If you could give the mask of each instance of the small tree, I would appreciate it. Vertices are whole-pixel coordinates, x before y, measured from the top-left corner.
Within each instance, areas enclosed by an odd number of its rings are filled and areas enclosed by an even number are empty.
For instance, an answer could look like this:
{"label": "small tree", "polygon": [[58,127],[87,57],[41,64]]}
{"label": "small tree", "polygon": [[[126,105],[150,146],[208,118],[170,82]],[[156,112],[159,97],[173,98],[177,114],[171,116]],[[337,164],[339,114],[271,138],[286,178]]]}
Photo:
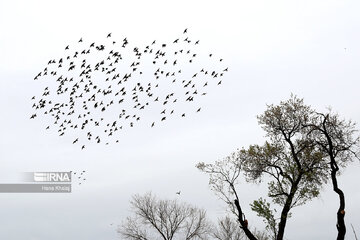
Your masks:
{"label": "small tree", "polygon": [[303,126],[308,124],[314,111],[301,100],[293,95],[290,99],[275,106],[269,104],[265,113],[258,117],[259,123],[265,131],[268,139],[264,145],[252,145],[247,149],[243,148],[237,151],[222,161],[218,161],[213,164],[198,163],[197,167],[210,175],[210,187],[230,205],[247,237],[252,240],[258,239],[248,228],[248,222],[242,210],[238,193],[235,186],[242,170],[248,181],[261,182],[266,174],[270,179],[268,186],[268,195],[274,203],[281,207],[281,212],[279,218],[274,217],[275,211],[271,210],[269,203],[262,199],[253,202],[252,209],[265,220],[268,231],[273,239],[282,240],[289,215],[292,208],[306,203],[310,199],[317,197],[322,184],[326,182],[328,166],[323,159],[323,152],[318,150],[316,143],[309,135]]}
{"label": "small tree", "polygon": [[[231,211],[236,215],[239,222],[245,234],[249,239],[253,240],[257,239],[248,227],[248,224],[239,202],[239,197],[237,191],[235,187],[239,180],[238,179],[240,175],[241,171],[241,162],[239,161],[238,152],[234,152],[222,160],[217,161],[213,164],[206,164],[202,162],[197,164],[196,167],[202,171],[208,173],[210,178],[209,183],[210,187],[215,193],[221,199],[229,206]],[[235,198],[235,201],[232,200]]]}
{"label": "small tree", "polygon": [[337,211],[337,222],[336,226],[338,231],[337,240],[342,240],[345,238],[346,230],[344,216],[345,218],[345,195],[338,185],[337,178],[340,168],[343,168],[355,158],[359,159],[358,154],[360,140],[359,136],[355,136],[356,132],[356,126],[353,122],[340,119],[339,114],[334,114],[330,111],[327,113],[314,113],[310,123],[304,125],[311,136],[315,141],[319,149],[323,154],[325,156],[330,167],[330,174],[334,192],[339,196],[339,207]]}
{"label": "small tree", "polygon": [[118,231],[124,238],[134,240],[165,239],[163,240],[182,239],[188,240],[193,239],[204,239],[211,234],[210,224],[207,220],[205,211],[184,203],[179,203],[175,200],[160,200],[155,197],[150,192],[142,196],[136,194],[131,202],[135,217],[128,217]]}

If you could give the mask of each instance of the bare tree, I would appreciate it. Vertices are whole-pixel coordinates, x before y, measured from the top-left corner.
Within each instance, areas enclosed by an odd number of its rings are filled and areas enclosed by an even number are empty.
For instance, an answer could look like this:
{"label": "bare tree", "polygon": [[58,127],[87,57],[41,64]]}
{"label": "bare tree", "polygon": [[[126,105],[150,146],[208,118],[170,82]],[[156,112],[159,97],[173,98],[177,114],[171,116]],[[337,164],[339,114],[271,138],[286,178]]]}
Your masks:
{"label": "bare tree", "polygon": [[266,231],[262,231],[258,230],[255,228],[254,228],[253,232],[257,239],[260,240],[269,240],[271,239],[269,235]]}
{"label": "bare tree", "polygon": [[226,218],[220,219],[219,218],[217,229],[216,227],[212,235],[215,239],[220,240],[244,240],[246,236],[244,235],[243,231],[239,228],[238,224],[234,221],[228,216],[224,217]]}
{"label": "bare tree", "polygon": [[[200,170],[209,174],[209,183],[210,187],[215,193],[219,197],[229,206],[231,211],[236,215],[243,231],[250,240],[255,240],[257,239],[248,227],[248,223],[246,218],[239,203],[239,197],[237,191],[235,187],[239,180],[240,175],[241,171],[241,162],[237,160],[239,159],[238,152],[234,152],[222,160],[217,161],[213,164],[206,164],[202,162],[197,164],[196,167]],[[235,201],[232,200],[235,198]]]}
{"label": "bare tree", "polygon": [[210,235],[211,231],[210,224],[206,218],[206,212],[203,210],[184,203],[179,203],[175,200],[160,200],[155,197],[150,192],[142,196],[138,195],[133,196],[131,203],[135,217],[128,217],[118,231],[124,238],[134,240],[141,240],[162,239],[166,240],[179,239],[191,240],[189,239],[205,239]]}
{"label": "bare tree", "polygon": [[268,141],[263,145],[252,145],[247,149],[243,148],[237,151],[222,161],[218,161],[213,164],[198,163],[197,167],[210,175],[210,187],[230,205],[247,237],[251,240],[257,239],[254,233],[249,230],[248,223],[242,210],[239,197],[235,186],[242,171],[248,181],[253,181],[259,183],[264,180],[265,174],[271,179],[268,184],[268,196],[282,209],[279,218],[274,217],[274,211],[270,209],[270,205],[263,198],[253,202],[252,209],[265,220],[267,228],[273,239],[282,240],[283,238],[288,217],[292,208],[304,204],[309,200],[318,196],[322,184],[326,182],[328,166],[323,159],[323,153],[318,150],[316,143],[309,135],[303,126],[309,122],[314,111],[308,106],[304,104],[302,100],[293,95],[290,99],[277,105],[268,105],[266,111],[258,117],[259,123],[265,131]]}
{"label": "bare tree", "polygon": [[355,135],[357,131],[355,128],[356,124],[350,121],[342,120],[336,113],[335,115],[330,111],[327,113],[314,113],[310,123],[303,125],[309,130],[309,134],[315,141],[320,150],[328,160],[328,164],[330,165],[330,174],[334,192],[339,196],[339,207],[337,211],[337,222],[336,226],[338,231],[337,240],[342,240],[345,238],[346,230],[344,216],[345,218],[345,195],[338,185],[337,176],[339,174],[340,168],[343,168],[355,158],[359,159],[358,154],[359,149],[360,137]]}
{"label": "bare tree", "polygon": [[[214,230],[212,236],[217,240],[244,240],[246,239],[246,235],[244,233],[239,227],[238,223],[230,218],[229,216],[225,216],[227,217],[218,220],[218,225]],[[269,240],[268,234],[265,232],[254,229],[252,232],[253,232],[255,237],[259,240]]]}

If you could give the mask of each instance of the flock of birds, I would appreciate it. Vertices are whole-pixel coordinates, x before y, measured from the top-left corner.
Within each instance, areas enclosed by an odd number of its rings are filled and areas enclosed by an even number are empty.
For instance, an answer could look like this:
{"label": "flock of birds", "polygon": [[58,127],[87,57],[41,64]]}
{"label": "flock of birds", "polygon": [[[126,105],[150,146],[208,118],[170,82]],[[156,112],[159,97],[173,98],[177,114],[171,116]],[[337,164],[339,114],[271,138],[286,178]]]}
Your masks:
{"label": "flock of birds", "polygon": [[65,56],[57,59],[50,59],[44,69],[35,76],[34,80],[40,80],[47,85],[39,95],[32,97],[32,107],[35,111],[29,119],[34,119],[41,115],[50,116],[49,124],[46,129],[55,128],[59,136],[63,136],[70,130],[74,132],[73,144],[79,144],[83,150],[88,142],[102,143],[119,142],[120,132],[129,127],[133,127],[144,119],[149,121],[148,126],[153,127],[175,116],[185,117],[188,111],[201,112],[201,106],[191,107],[187,104],[194,104],[199,99],[207,94],[207,89],[211,86],[222,85],[222,78],[229,68],[223,66],[223,59],[210,53],[204,54],[206,59],[201,58],[202,52],[197,50],[200,40],[192,40],[185,29],[182,35],[169,43],[160,43],[156,40],[142,48],[131,46],[126,38],[117,43],[110,32],[102,43],[90,42],[86,44],[82,37],[74,46],[68,44],[65,48]]}
{"label": "flock of birds", "polygon": [[84,170],[80,172],[70,171],[72,180],[75,180],[80,186],[82,183],[82,182],[86,181],[86,176],[85,178],[86,171]]}

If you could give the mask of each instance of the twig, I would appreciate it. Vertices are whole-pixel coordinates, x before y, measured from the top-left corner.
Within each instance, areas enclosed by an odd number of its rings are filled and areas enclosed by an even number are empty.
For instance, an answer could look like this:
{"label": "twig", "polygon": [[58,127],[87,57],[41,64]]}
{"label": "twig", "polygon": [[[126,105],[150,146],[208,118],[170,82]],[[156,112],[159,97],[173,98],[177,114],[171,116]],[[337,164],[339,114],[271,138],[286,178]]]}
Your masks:
{"label": "twig", "polygon": [[351,225],[353,232],[355,236],[355,239],[358,240],[356,233],[352,224],[351,222]]}

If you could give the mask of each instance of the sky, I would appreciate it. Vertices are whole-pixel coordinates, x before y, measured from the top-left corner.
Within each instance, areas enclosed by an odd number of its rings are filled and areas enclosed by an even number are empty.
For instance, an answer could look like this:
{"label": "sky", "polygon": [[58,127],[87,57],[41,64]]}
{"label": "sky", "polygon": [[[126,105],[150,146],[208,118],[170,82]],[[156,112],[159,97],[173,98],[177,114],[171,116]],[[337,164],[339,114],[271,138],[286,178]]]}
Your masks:
{"label": "sky", "polygon": [[[226,206],[208,189],[208,177],[194,167],[199,162],[211,163],[226,156],[236,149],[265,141],[264,134],[255,118],[266,109],[266,104],[276,104],[290,97],[291,93],[303,98],[306,103],[321,111],[330,106],[344,118],[360,123],[359,94],[360,33],[356,30],[360,28],[360,3],[356,1],[315,0],[309,1],[274,0],[236,1],[143,1],[30,1],[0,1],[0,163],[0,181],[5,182],[24,172],[49,171],[86,171],[87,182],[81,185],[74,184],[71,194],[0,193],[0,238],[19,240],[66,239],[107,240],[120,239],[115,229],[131,212],[129,201],[132,195],[151,191],[160,198],[177,199],[205,209],[212,220],[227,215]],[[67,136],[61,137],[45,130],[46,124],[42,119],[31,120],[31,97],[43,90],[34,78],[47,64],[48,60],[64,55],[65,46],[74,44],[81,38],[89,42],[99,41],[111,32],[113,38],[120,41],[125,37],[134,45],[143,46],[155,40],[170,42],[182,33],[186,27],[193,38],[201,40],[197,50],[202,53],[210,52],[222,57],[224,66],[230,68],[219,87],[215,87],[199,102],[202,110],[198,113],[188,114],[186,118],[173,118],[153,128],[142,126],[125,130],[119,144],[90,145],[83,150],[72,143],[73,138]],[[338,200],[330,185],[325,185],[320,197],[303,206],[295,208],[286,228],[285,239],[335,239]],[[354,239],[350,224],[360,233],[360,193],[358,188],[360,164],[355,160],[342,174],[339,183],[346,196],[346,221],[348,230],[346,239]],[[243,183],[239,185],[238,191],[250,224],[261,230],[264,223],[250,210],[249,203],[266,194],[266,187]]]}

